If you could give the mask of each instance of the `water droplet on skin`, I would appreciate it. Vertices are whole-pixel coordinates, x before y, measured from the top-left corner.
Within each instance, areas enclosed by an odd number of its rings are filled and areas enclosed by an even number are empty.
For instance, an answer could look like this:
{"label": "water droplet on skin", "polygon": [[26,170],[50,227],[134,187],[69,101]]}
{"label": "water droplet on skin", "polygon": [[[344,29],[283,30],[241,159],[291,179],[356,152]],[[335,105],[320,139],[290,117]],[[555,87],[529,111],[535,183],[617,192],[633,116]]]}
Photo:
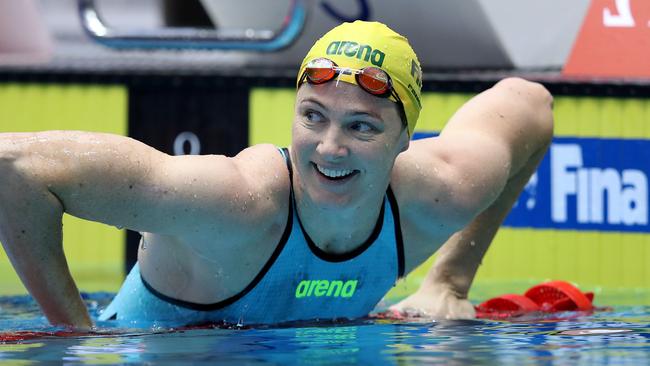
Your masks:
{"label": "water droplet on skin", "polygon": [[470,246],[475,246],[475,244],[476,244],[474,240],[473,240],[471,241],[470,242]]}

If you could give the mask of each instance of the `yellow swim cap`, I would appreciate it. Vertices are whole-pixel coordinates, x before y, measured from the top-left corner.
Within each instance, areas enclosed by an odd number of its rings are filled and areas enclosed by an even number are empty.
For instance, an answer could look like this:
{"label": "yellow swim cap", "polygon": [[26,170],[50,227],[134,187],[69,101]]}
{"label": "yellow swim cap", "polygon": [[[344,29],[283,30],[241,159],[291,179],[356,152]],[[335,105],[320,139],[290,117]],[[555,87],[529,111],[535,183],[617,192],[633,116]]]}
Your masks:
{"label": "yellow swim cap", "polygon": [[[421,108],[421,97],[422,75],[420,64],[407,39],[381,23],[373,22],[356,21],[352,23],[344,23],[332,29],[318,40],[307,54],[303,61],[298,74],[297,87],[300,87],[300,79],[308,62],[315,59],[323,57],[332,60],[340,67],[355,69],[360,69],[371,66],[378,67],[388,73],[393,82],[393,87],[403,104],[407,121],[409,136],[413,133]],[[339,74],[340,81],[356,84],[355,75]]]}

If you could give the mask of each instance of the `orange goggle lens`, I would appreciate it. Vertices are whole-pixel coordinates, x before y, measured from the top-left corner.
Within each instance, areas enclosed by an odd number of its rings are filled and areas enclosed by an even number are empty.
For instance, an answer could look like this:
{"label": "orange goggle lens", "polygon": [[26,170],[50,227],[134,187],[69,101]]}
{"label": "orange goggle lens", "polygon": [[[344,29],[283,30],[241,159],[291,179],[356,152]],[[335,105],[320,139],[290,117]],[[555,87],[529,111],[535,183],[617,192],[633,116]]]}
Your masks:
{"label": "orange goggle lens", "polygon": [[328,81],[332,79],[336,74],[336,70],[332,67],[327,68],[325,67],[321,67],[315,66],[317,67],[308,67],[305,69],[306,75],[310,82],[317,84],[323,83]]}
{"label": "orange goggle lens", "polygon": [[389,91],[390,87],[390,83],[387,74],[382,70],[378,68],[372,67],[368,67],[363,69],[361,73],[356,75],[357,81],[364,89],[372,94],[377,95],[384,95]]}

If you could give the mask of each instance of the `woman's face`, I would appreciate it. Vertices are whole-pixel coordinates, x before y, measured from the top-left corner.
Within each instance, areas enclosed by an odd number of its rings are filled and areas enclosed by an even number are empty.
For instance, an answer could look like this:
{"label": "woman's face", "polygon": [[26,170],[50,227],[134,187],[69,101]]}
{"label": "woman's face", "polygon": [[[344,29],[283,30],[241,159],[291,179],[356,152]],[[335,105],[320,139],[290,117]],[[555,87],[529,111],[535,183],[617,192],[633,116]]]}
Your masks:
{"label": "woman's face", "polygon": [[296,172],[294,178],[300,198],[323,208],[339,208],[361,202],[365,199],[383,195],[390,178],[393,165],[397,155],[408,147],[409,138],[407,130],[403,126],[395,103],[387,99],[371,95],[356,85],[334,80],[320,85],[304,84],[298,89],[292,133],[292,155]]}

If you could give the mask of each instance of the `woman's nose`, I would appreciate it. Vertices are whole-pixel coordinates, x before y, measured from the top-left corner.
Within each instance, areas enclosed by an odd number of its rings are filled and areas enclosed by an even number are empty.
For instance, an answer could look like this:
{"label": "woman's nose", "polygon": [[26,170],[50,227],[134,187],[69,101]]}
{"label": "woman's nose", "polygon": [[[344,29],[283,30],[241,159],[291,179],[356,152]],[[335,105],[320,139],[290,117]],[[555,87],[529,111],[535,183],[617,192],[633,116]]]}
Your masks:
{"label": "woman's nose", "polygon": [[322,156],[329,161],[336,161],[341,159],[348,155],[348,150],[345,143],[345,137],[341,130],[338,126],[330,126],[323,134],[317,147],[317,152]]}

